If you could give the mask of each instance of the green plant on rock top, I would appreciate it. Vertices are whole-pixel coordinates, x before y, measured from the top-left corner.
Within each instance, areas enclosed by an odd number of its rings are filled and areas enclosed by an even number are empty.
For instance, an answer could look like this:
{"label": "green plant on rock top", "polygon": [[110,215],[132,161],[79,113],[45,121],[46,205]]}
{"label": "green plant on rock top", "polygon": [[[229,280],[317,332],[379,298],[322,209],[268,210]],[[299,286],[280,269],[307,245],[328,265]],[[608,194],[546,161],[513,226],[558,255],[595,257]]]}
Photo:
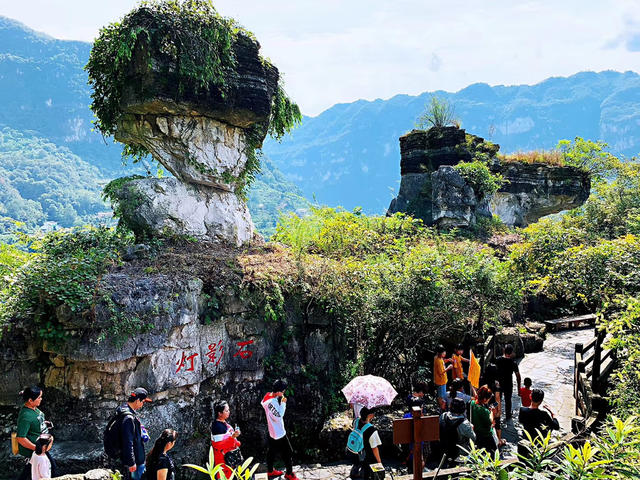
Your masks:
{"label": "green plant on rock top", "polygon": [[417,128],[424,129],[431,127],[439,128],[451,125],[459,126],[459,122],[455,115],[455,109],[452,103],[447,99],[442,99],[436,96],[432,96],[429,104],[425,106],[425,110],[416,121]]}
{"label": "green plant on rock top", "polygon": [[101,277],[109,267],[118,263],[122,250],[132,243],[132,235],[105,228],[93,228],[87,227],[69,232],[52,232],[42,237],[24,237],[25,245],[34,252],[29,260],[12,273],[7,286],[0,294],[0,327],[5,328],[9,327],[15,322],[21,320],[32,323],[40,337],[52,341],[63,341],[67,333],[58,321],[58,312],[61,307],[71,315],[86,318],[90,322],[96,305],[101,299],[96,295]]}

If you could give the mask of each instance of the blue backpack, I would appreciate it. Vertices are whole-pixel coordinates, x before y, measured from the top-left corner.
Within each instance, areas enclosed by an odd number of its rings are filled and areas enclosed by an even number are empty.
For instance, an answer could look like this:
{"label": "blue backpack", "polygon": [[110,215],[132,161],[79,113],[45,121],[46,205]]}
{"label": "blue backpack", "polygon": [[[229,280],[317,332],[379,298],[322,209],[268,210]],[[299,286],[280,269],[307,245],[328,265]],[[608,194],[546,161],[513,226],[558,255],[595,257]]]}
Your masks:
{"label": "blue backpack", "polygon": [[366,424],[360,429],[357,428],[358,422],[358,418],[354,422],[353,428],[348,437],[346,449],[347,451],[358,455],[361,460],[363,459],[365,455],[363,434],[368,428],[373,426],[369,423]]}

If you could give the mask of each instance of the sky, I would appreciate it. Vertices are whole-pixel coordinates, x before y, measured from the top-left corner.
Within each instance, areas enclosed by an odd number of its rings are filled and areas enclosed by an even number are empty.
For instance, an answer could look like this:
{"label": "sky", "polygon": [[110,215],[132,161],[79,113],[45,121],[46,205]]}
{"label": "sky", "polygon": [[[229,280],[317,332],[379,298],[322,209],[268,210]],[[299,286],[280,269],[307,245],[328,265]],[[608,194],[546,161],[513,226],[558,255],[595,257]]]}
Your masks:
{"label": "sky", "polygon": [[[286,90],[306,115],[315,116],[336,103],[347,103],[362,99],[386,99],[398,94],[414,95],[433,90],[457,91],[473,83],[484,82],[494,85],[533,84],[552,76],[567,76],[585,70],[640,71],[640,10],[637,0],[442,0],[221,0],[212,2],[220,14],[233,18],[255,34],[262,46],[262,54],[270,59],[284,76]],[[0,0],[0,14],[20,21],[33,29],[61,39],[93,41],[102,26],[119,19],[138,4],[136,0]]]}

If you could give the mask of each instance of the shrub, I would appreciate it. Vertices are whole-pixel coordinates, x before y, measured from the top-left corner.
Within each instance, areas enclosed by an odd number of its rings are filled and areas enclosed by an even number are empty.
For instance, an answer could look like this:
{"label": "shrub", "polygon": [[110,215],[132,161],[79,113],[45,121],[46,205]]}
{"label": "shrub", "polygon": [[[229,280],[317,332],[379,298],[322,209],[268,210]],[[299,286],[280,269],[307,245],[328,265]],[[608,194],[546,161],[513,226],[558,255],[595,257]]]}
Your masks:
{"label": "shrub", "polygon": [[69,232],[52,232],[41,238],[32,237],[26,239],[29,249],[34,252],[28,261],[15,270],[9,278],[6,288],[0,294],[0,328],[8,328],[19,319],[33,325],[39,337],[52,341],[63,341],[66,335],[61,325],[56,321],[56,310],[60,307],[66,307],[72,315],[90,315],[97,302],[104,300],[96,295],[101,275],[112,265],[119,260],[120,253],[124,247],[131,244],[132,240],[131,236],[102,227],[98,228],[87,227]]}
{"label": "shrub", "polygon": [[273,240],[290,245],[296,253],[314,253],[337,257],[369,255],[385,251],[401,250],[405,246],[416,242],[421,239],[433,237],[433,230],[423,226],[422,221],[399,213],[388,217],[362,215],[359,209],[349,212],[342,209],[325,207],[317,208],[312,207],[310,216],[301,217],[293,213],[280,217]]}
{"label": "shrub", "polygon": [[505,182],[504,178],[499,174],[493,174],[485,163],[478,160],[471,162],[461,162],[453,167],[465,180],[473,189],[479,200],[490,196],[499,190],[499,189]]}
{"label": "shrub", "polygon": [[640,295],[626,298],[619,298],[607,305],[601,320],[603,322],[602,326],[611,337],[607,346],[615,350],[618,358],[618,365],[613,374],[612,389],[609,393],[609,399],[620,416],[626,414],[640,415],[640,398],[638,394],[640,390]]}
{"label": "shrub", "polygon": [[345,345],[345,364],[356,365],[365,372],[392,376],[406,382],[423,365],[425,353],[442,339],[464,336],[470,329],[481,333],[486,324],[499,324],[502,311],[517,309],[521,301],[520,287],[505,263],[496,258],[491,249],[470,241],[454,242],[446,235],[438,235],[417,221],[402,215],[387,217],[367,217],[357,213],[325,208],[314,209],[309,217],[288,216],[281,220],[276,239],[291,245],[304,254],[299,256],[302,277],[293,283],[282,280],[277,284],[303,294],[303,303],[309,305],[307,314],[328,314]]}
{"label": "shrub", "polygon": [[558,148],[563,156],[564,164],[577,167],[589,172],[593,180],[597,182],[603,180],[610,175],[614,173],[620,162],[619,160],[606,150],[608,146],[606,143],[599,141],[595,142],[578,137],[575,137],[574,141],[562,140],[558,143]]}
{"label": "shrub", "polygon": [[430,127],[440,128],[450,125],[454,125],[458,126],[459,123],[455,115],[455,110],[453,105],[449,100],[440,98],[436,96],[432,96],[429,104],[425,106],[425,110],[416,121],[416,127],[420,129],[426,129]]}
{"label": "shrub", "polygon": [[541,294],[552,300],[562,300],[564,307],[576,310],[586,309],[591,312],[599,309],[607,301],[619,295],[634,295],[640,293],[640,239],[632,235],[628,235],[619,239],[603,241],[592,246],[581,245],[570,247],[558,253],[549,263],[546,275],[532,279],[529,283],[530,288],[537,294]]}
{"label": "shrub", "polygon": [[637,418],[629,417],[624,420],[611,416],[605,425],[600,437],[588,439],[578,448],[571,445],[551,445],[550,440],[550,433],[544,438],[537,438],[531,442],[531,454],[528,458],[522,457],[513,465],[506,465],[500,461],[499,451],[492,455],[484,449],[471,448],[466,463],[471,469],[471,475],[462,477],[463,480],[485,479],[489,480],[528,479],[566,480],[584,480],[637,478],[640,474],[640,430],[637,426]]}

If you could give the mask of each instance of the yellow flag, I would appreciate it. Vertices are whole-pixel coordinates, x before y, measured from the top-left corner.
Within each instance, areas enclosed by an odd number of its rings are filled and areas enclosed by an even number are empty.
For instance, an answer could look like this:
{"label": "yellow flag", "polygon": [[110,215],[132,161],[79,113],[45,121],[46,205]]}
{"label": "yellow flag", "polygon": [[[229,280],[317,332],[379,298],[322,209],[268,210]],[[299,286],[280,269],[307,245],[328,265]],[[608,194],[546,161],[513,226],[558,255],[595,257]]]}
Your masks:
{"label": "yellow flag", "polygon": [[479,388],[480,370],[480,365],[472,350],[471,350],[470,363],[468,373],[468,379],[471,384],[474,388]]}

